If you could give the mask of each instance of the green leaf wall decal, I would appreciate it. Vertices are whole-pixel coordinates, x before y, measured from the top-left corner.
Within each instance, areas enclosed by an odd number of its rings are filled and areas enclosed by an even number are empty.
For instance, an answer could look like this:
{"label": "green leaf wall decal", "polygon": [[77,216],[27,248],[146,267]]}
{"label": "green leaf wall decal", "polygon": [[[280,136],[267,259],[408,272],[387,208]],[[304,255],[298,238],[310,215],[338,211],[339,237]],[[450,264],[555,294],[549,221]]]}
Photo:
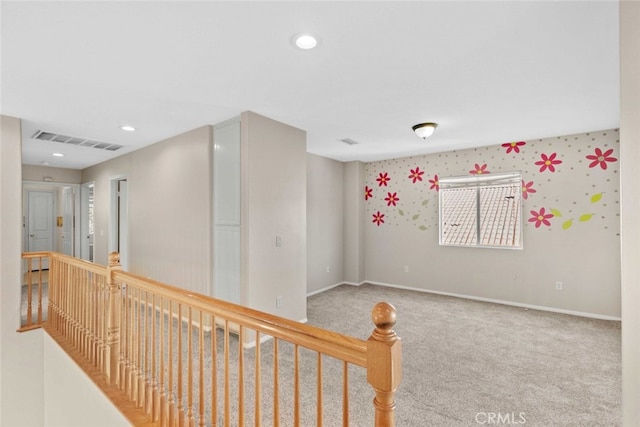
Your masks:
{"label": "green leaf wall decal", "polygon": [[595,203],[601,200],[603,193],[599,193],[597,194],[593,194],[595,195],[591,196],[591,203]]}
{"label": "green leaf wall decal", "polygon": [[402,216],[404,216],[404,211],[402,209],[398,209],[399,214]]}
{"label": "green leaf wall decal", "polygon": [[429,202],[429,200],[425,200],[422,202],[422,206],[424,206],[428,204]]}
{"label": "green leaf wall decal", "polygon": [[427,227],[423,225],[422,225],[418,227],[420,228],[419,229],[423,231],[427,230]]}
{"label": "green leaf wall decal", "polygon": [[560,211],[556,209],[551,209],[551,213],[555,216],[553,217],[561,217],[562,215]]}
{"label": "green leaf wall decal", "polygon": [[580,222],[584,222],[588,221],[592,218],[594,214],[590,213],[592,214],[584,214],[580,216],[579,220]]}
{"label": "green leaf wall decal", "polygon": [[414,220],[418,219],[420,215],[419,214],[415,214],[414,216],[413,214],[412,220]]}
{"label": "green leaf wall decal", "polygon": [[564,222],[563,221],[562,227],[565,231],[566,230],[572,226],[572,223],[573,219],[570,219]]}

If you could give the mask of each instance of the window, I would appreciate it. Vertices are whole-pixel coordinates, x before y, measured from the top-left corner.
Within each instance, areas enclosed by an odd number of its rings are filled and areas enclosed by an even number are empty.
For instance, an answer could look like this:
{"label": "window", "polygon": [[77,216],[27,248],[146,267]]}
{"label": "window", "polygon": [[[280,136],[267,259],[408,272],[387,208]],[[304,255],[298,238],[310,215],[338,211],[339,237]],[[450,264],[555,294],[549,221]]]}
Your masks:
{"label": "window", "polygon": [[440,179],[439,201],[440,245],[456,246],[522,249],[522,203],[521,199],[522,189],[522,179],[520,171],[482,175],[452,177]]}

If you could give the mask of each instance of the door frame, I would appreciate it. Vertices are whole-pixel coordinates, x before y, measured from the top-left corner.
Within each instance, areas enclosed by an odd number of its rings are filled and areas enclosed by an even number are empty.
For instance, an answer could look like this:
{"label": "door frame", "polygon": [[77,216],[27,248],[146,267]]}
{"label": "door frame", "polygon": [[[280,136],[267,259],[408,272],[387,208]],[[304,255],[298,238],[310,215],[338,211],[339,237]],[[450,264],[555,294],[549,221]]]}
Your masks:
{"label": "door frame", "polygon": [[[129,185],[129,176],[127,172],[122,174],[114,175],[110,177],[110,205],[109,209],[110,213],[109,226],[109,253],[117,251],[118,245],[124,242],[120,242],[119,229],[121,225],[119,221],[118,186],[119,181],[126,181]],[[120,250],[120,263],[125,270],[128,268],[128,257],[129,253],[128,242],[128,218],[125,219],[125,228],[124,232],[126,236],[124,244],[125,246],[124,251]],[[128,210],[125,214],[128,216]]]}
{"label": "door frame", "polygon": [[[22,236],[22,249],[24,252],[26,248],[27,228],[26,223],[27,217],[28,191],[56,191],[55,203],[56,209],[60,206],[62,202],[60,189],[67,187],[72,188],[74,196],[74,202],[73,213],[75,220],[72,232],[74,244],[74,257],[80,245],[80,234],[77,225],[77,218],[79,218],[80,212],[79,200],[80,184],[76,184],[60,182],[50,182],[22,180],[22,219],[23,223]],[[54,239],[57,244],[57,236],[54,231]]]}
{"label": "door frame", "polygon": [[78,257],[93,262],[95,255],[93,251],[96,247],[91,248],[91,244],[95,245],[95,234],[93,237],[93,241],[87,241],[89,230],[89,215],[88,210],[89,206],[88,189],[91,186],[93,190],[94,208],[94,222],[95,220],[95,180],[80,184],[80,218],[78,232],[80,235],[80,247]]}

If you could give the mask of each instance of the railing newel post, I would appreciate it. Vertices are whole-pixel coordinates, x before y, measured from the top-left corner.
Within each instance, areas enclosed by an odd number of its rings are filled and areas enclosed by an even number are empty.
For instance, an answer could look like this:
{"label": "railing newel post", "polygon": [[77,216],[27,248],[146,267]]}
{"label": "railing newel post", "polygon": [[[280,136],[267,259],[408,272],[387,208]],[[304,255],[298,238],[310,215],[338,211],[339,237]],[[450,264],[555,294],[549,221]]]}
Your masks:
{"label": "railing newel post", "polygon": [[106,351],[106,376],[109,385],[119,384],[118,368],[120,348],[120,286],[114,279],[114,272],[123,270],[120,261],[120,256],[118,252],[111,252],[109,255],[109,261],[107,269],[108,305],[107,342]]}
{"label": "railing newel post", "polygon": [[376,327],[367,342],[367,380],[374,390],[376,395],[373,402],[375,409],[375,427],[395,427],[394,413],[395,409],[395,393],[400,383],[402,374],[401,365],[401,340],[392,329],[396,322],[396,309],[390,303],[380,302],[373,307],[372,314],[372,320]]}

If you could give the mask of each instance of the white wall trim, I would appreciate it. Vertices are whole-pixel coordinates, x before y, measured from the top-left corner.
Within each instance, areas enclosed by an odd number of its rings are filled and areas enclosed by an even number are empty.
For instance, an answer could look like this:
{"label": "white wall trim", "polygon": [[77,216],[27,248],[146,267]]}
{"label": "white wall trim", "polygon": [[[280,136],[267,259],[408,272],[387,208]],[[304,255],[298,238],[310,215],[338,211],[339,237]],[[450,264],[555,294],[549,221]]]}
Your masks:
{"label": "white wall trim", "polygon": [[311,292],[307,293],[307,298],[324,292],[339,286],[344,285],[355,286],[359,286],[366,283],[370,283],[368,282],[364,281],[359,283],[349,282],[342,282],[331,285]]}
{"label": "white wall trim", "polygon": [[577,316],[604,320],[617,321],[621,321],[621,318],[594,313],[590,313],[536,305],[520,303],[511,301],[502,300],[473,296],[469,295],[445,292],[410,287],[385,283],[380,282],[366,281],[365,283],[378,286],[382,286],[394,288],[421,292],[466,299],[505,305],[550,312]]}
{"label": "white wall trim", "polygon": [[518,307],[542,311],[564,314],[610,321],[621,321],[621,318],[594,313],[590,313],[549,307],[515,302],[467,295],[463,294],[452,293],[411,287],[371,281],[364,281],[359,283],[347,282],[338,283],[312,292],[307,294],[307,298],[329,290],[341,285],[360,286],[364,284],[368,284],[393,288],[434,294],[472,300]]}

